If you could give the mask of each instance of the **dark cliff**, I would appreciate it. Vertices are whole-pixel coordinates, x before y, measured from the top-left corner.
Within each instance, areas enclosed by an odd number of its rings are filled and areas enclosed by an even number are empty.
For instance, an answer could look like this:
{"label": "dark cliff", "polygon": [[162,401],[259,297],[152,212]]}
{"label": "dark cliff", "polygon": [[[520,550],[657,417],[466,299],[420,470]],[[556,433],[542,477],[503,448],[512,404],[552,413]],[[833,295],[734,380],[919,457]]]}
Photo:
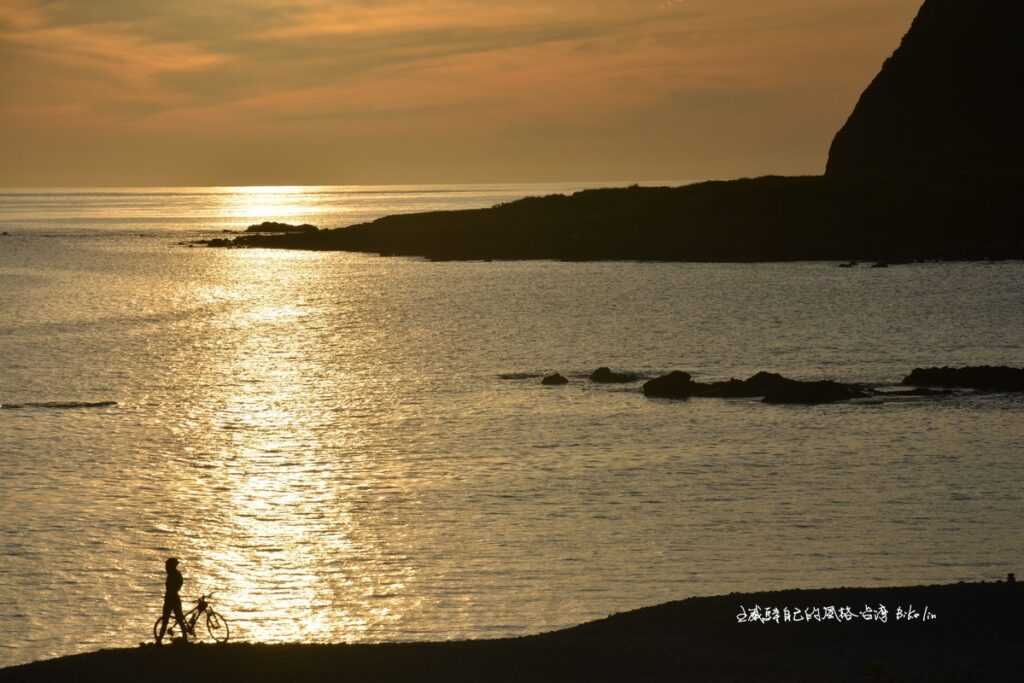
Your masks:
{"label": "dark cliff", "polygon": [[1021,174],[1024,169],[1024,44],[1024,3],[1007,0],[926,0],[901,44],[862,96],[849,119],[833,140],[826,172],[831,177],[910,176],[955,179],[965,176]]}

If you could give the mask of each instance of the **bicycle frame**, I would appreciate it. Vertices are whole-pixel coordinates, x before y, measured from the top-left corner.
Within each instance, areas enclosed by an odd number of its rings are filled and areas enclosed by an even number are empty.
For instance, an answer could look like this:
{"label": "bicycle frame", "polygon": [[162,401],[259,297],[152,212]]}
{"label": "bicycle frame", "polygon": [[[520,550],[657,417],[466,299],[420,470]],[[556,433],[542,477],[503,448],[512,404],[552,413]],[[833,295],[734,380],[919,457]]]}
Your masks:
{"label": "bicycle frame", "polygon": [[185,620],[190,634],[194,634],[196,624],[202,614],[206,611],[208,604],[206,600],[206,596],[201,596],[194,607],[184,614]]}
{"label": "bicycle frame", "polygon": [[166,625],[162,625],[162,617],[158,618],[154,625],[154,637],[159,641],[161,637],[161,626],[173,638],[175,628],[180,628],[185,634],[197,637],[196,628],[201,617],[206,614],[206,626],[211,637],[217,642],[226,642],[229,635],[229,628],[226,618],[214,611],[209,601],[213,594],[209,593],[200,596],[193,607],[187,612],[183,614],[183,622],[179,621],[173,614],[168,616]]}

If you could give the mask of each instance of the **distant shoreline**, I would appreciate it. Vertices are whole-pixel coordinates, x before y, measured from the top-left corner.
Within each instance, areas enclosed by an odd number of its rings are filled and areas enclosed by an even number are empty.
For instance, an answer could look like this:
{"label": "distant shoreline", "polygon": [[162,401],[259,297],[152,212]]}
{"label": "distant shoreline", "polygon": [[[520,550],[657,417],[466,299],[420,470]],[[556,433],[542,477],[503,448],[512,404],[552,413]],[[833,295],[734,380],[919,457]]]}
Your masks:
{"label": "distant shoreline", "polygon": [[[1024,598],[1021,585],[1003,582],[910,587],[792,590],[695,598],[627,612],[557,632],[510,639],[369,645],[246,644],[146,646],[89,653],[0,669],[0,681],[179,681],[268,680],[309,681],[329,679],[391,681],[535,681],[654,680],[733,681],[1009,680],[1019,674],[1018,650],[1024,627],[1019,617]],[[755,604],[768,620],[749,620]]]}
{"label": "distant shoreline", "polygon": [[1024,260],[1024,239],[1016,227],[1024,222],[1024,208],[1018,200],[1021,180],[1013,176],[971,175],[939,182],[885,179],[852,180],[815,176],[793,177],[772,176],[728,181],[711,181],[678,187],[632,187],[585,190],[569,195],[530,197],[486,208],[390,215],[370,222],[342,228],[283,234],[251,234],[198,242],[212,247],[293,249],[319,251],[347,251],[442,260],[545,260],[568,261],[732,262],[852,261],[893,264],[921,261]]}

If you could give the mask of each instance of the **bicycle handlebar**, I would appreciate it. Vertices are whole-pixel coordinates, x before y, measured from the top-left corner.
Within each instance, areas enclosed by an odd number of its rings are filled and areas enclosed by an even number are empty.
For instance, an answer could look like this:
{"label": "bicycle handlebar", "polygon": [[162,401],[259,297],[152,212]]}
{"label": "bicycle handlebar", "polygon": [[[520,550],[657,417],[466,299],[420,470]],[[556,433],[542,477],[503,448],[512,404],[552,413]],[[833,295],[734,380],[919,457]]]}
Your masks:
{"label": "bicycle handlebar", "polygon": [[209,602],[211,598],[212,598],[216,591],[202,594],[195,600],[197,604],[201,603],[205,603]]}

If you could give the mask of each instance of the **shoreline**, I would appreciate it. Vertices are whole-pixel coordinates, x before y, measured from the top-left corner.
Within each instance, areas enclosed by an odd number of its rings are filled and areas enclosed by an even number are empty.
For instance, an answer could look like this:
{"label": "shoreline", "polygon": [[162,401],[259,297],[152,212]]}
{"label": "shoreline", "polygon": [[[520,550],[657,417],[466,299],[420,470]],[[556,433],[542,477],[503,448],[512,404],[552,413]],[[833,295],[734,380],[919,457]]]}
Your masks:
{"label": "shoreline", "polygon": [[[265,680],[486,681],[652,680],[745,681],[1009,680],[1019,673],[1018,650],[1024,627],[1018,615],[1024,604],[1024,590],[1019,584],[1003,581],[909,587],[800,589],[691,598],[626,612],[558,631],[509,639],[355,645],[274,644],[172,645],[103,650],[0,669],[0,681]],[[738,623],[757,604],[763,619]],[[796,621],[797,611],[815,614],[822,618]],[[778,623],[762,616],[778,608]],[[901,612],[917,618],[898,618]]]}
{"label": "shoreline", "polygon": [[375,253],[384,256],[413,256],[435,261],[514,261],[518,260],[748,263],[806,261],[860,262],[896,265],[924,261],[991,261],[1024,259],[1024,245],[1014,228],[1024,215],[1018,200],[1022,179],[980,174],[936,182],[902,179],[838,179],[821,176],[771,176],[704,182],[676,187],[639,187],[590,189],[567,195],[528,197],[487,208],[397,214],[342,228],[318,229],[313,226],[288,226],[280,233],[252,231],[243,234],[194,242],[211,248],[264,248]]}

